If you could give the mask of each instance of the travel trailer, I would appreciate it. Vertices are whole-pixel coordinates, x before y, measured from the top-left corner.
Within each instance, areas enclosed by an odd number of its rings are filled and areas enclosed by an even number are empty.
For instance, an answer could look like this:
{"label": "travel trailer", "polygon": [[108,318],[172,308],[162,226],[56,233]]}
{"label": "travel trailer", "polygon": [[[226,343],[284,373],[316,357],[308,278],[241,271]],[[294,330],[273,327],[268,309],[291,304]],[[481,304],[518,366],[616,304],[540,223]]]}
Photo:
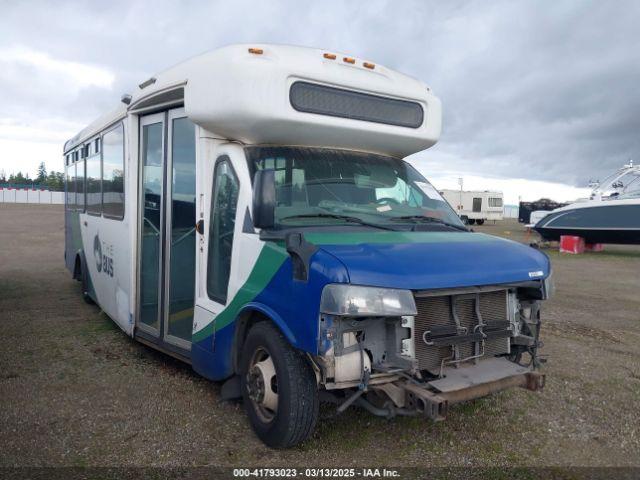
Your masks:
{"label": "travel trailer", "polygon": [[436,421],[446,417],[448,405],[516,386],[537,390],[543,387],[544,376],[537,371],[541,304],[552,292],[551,262],[543,253],[521,244],[469,231],[439,193],[403,157],[435,145],[441,130],[441,103],[426,84],[372,62],[332,51],[276,45],[233,45],[198,56],[145,80],[111,112],[85,128],[64,145],[66,179],[65,254],[67,268],[81,284],[84,297],[100,306],[128,336],[190,364],[202,377],[221,382],[223,399],[241,398],[256,434],[270,447],[289,447],[307,439],[317,423],[320,400],[336,403],[338,414],[355,405],[385,417],[419,414]]}
{"label": "travel trailer", "polygon": [[483,191],[440,190],[440,192],[447,201],[465,223],[471,225],[476,224],[481,225],[488,220],[503,220],[503,192]]}

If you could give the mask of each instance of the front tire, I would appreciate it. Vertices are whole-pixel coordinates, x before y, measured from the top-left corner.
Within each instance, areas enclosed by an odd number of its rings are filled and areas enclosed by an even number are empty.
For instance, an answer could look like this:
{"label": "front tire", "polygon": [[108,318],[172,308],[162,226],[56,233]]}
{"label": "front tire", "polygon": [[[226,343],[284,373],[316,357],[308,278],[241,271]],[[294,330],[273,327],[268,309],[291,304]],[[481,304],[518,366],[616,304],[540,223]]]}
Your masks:
{"label": "front tire", "polygon": [[318,415],[319,404],[315,373],[304,356],[290,346],[280,331],[269,322],[260,322],[251,328],[244,344],[241,362],[241,384],[244,407],[256,434],[267,446],[274,448],[285,448],[294,446],[306,440],[314,430]]}

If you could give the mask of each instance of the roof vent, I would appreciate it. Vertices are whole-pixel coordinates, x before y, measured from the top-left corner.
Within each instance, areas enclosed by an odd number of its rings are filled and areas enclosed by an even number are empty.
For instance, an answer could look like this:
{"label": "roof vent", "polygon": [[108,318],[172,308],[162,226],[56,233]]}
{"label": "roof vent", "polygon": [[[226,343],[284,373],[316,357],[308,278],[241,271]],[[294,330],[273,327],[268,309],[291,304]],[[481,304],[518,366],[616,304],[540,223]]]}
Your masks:
{"label": "roof vent", "polygon": [[130,94],[123,94],[121,98],[121,102],[127,105],[128,105],[131,103],[132,97]]}
{"label": "roof vent", "polygon": [[142,89],[143,89],[155,83],[156,82],[156,78],[154,77],[152,77],[147,80],[140,84],[139,83],[139,88]]}

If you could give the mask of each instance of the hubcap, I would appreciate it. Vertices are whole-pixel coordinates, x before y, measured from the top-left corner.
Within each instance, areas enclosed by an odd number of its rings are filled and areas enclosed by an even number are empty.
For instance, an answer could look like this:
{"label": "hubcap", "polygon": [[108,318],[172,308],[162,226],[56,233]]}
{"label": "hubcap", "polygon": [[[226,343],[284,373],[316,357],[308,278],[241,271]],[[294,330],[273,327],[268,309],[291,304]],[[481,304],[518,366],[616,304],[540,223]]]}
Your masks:
{"label": "hubcap", "polygon": [[274,418],[277,412],[278,402],[277,377],[274,364],[272,358],[266,350],[262,348],[258,348],[255,352],[250,363],[246,378],[246,383],[249,397],[257,413],[263,421],[268,422]]}

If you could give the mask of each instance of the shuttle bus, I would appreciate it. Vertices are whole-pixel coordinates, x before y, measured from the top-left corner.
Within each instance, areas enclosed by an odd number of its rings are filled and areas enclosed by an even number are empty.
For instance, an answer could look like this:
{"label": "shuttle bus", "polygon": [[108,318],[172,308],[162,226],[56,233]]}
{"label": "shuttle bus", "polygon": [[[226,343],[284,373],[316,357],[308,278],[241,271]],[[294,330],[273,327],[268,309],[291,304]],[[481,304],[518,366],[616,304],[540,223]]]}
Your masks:
{"label": "shuttle bus", "polygon": [[87,301],[95,302],[128,336],[190,364],[198,374],[221,383],[224,399],[241,398],[256,434],[270,447],[289,447],[305,440],[315,428],[320,400],[335,403],[338,413],[356,405],[380,416],[421,415],[436,421],[446,417],[448,405],[514,386],[537,390],[544,384],[537,357],[541,302],[551,294],[550,262],[544,254],[521,244],[468,231],[446,201],[403,157],[433,146],[441,131],[441,103],[426,84],[370,61],[330,51],[277,45],[232,45],[201,55],[145,80],[113,110],[64,143],[66,181],[65,262]]}

